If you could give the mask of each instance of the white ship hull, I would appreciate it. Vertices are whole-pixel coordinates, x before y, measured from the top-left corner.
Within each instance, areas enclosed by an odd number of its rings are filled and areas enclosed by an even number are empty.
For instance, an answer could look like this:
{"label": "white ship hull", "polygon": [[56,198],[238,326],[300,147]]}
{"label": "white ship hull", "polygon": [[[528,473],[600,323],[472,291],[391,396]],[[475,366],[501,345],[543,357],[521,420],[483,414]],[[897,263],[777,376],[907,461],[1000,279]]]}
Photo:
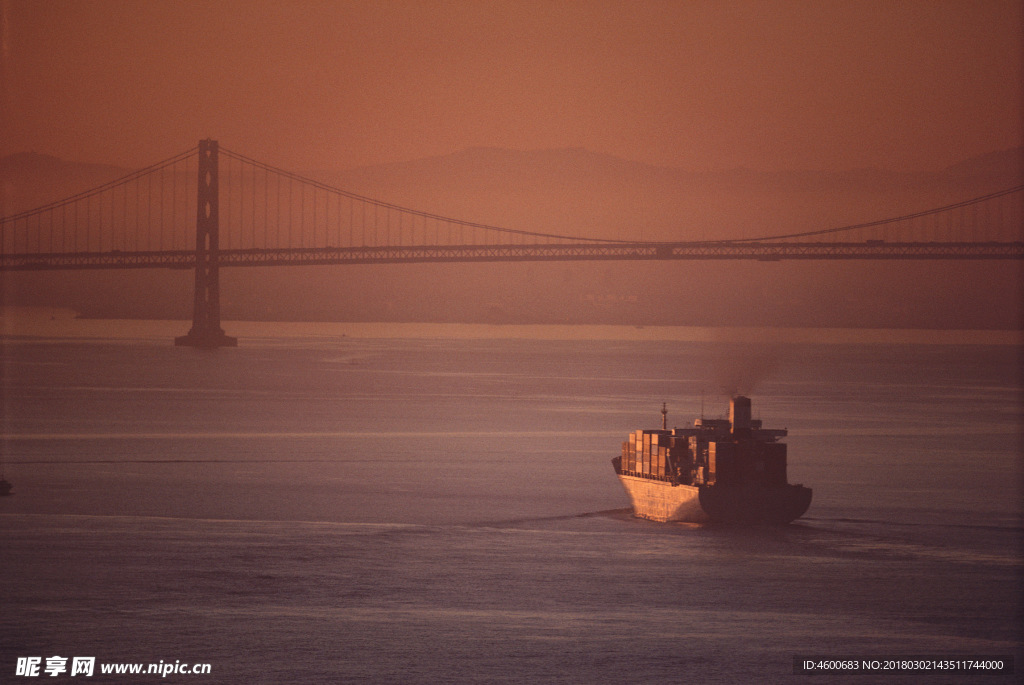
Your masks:
{"label": "white ship hull", "polygon": [[698,487],[686,485],[676,485],[663,481],[618,474],[618,477],[632,500],[635,516],[661,522],[676,521],[700,523],[710,521],[709,517],[700,504]]}

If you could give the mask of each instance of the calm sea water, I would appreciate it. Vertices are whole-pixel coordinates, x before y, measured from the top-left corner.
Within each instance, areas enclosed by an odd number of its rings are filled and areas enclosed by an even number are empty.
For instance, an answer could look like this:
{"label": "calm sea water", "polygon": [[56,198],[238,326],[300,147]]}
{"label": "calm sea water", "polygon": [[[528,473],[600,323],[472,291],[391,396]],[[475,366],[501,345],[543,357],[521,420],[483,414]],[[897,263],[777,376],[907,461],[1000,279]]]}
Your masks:
{"label": "calm sea water", "polygon": [[[1024,418],[1017,348],[1011,346],[784,344],[612,340],[360,339],[244,338],[240,348],[209,353],[171,347],[166,340],[6,340],[3,346],[3,455],[17,494],[0,501],[0,682],[32,682],[14,675],[18,656],[96,656],[97,662],[210,663],[211,675],[40,677],[49,681],[275,683],[564,682],[568,683],[1015,682],[1015,676],[793,676],[793,656],[1014,655],[1021,673],[1022,516],[1020,438]],[[789,428],[790,480],[814,487],[814,501],[806,517],[784,528],[716,528],[635,520],[609,463],[630,430],[658,426],[663,400],[675,425],[724,414],[729,391],[749,393],[765,426]]]}

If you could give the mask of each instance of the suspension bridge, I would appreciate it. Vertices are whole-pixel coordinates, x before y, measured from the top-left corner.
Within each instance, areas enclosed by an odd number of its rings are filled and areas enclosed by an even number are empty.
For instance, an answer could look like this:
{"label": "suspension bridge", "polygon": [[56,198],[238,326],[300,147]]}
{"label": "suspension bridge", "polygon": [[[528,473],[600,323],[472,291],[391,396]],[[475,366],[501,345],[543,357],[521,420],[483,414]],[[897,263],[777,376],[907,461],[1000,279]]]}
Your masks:
{"label": "suspension bridge", "polygon": [[208,348],[237,344],[225,334],[220,325],[219,271],[220,267],[453,262],[608,260],[649,260],[972,259],[1024,259],[1023,185],[924,211],[861,224],[755,238],[667,242],[614,240],[521,230],[467,221],[401,206],[340,189],[261,162],[205,140],[192,149],[105,184],[49,204],[0,219],[0,271],[167,268],[196,270],[192,329],[175,343]]}

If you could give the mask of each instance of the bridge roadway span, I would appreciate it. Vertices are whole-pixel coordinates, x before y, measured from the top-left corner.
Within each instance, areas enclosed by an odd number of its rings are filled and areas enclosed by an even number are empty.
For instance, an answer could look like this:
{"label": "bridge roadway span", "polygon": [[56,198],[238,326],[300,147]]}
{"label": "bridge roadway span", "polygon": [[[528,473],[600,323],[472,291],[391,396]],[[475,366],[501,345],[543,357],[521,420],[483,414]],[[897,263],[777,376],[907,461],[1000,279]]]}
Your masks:
{"label": "bridge roadway span", "polygon": [[[625,260],[757,260],[762,261],[836,259],[844,260],[999,259],[1024,259],[1024,242],[868,242],[701,242],[649,243],[576,243],[520,245],[459,245],[250,249],[220,249],[217,262],[220,267],[456,262],[576,261]],[[196,252],[192,250],[172,251],[127,251],[9,254],[0,255],[0,271],[159,268],[187,269],[196,267]]]}

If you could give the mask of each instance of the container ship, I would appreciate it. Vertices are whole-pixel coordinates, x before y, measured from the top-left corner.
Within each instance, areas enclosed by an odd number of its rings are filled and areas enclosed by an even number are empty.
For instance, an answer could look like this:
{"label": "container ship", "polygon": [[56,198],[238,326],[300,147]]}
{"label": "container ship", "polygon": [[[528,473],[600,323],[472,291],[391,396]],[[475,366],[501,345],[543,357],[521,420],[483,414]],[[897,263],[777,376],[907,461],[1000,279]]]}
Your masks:
{"label": "container ship", "polygon": [[662,405],[662,430],[636,430],[622,446],[622,454],[612,459],[615,472],[631,498],[636,516],[658,521],[786,524],[802,516],[810,506],[813,490],[798,484],[789,484],[787,480],[787,445],[778,441],[787,435],[786,429],[765,429],[760,420],[752,419],[750,398],[736,395],[730,400],[729,419],[696,419],[692,428],[667,428],[667,409]]}

